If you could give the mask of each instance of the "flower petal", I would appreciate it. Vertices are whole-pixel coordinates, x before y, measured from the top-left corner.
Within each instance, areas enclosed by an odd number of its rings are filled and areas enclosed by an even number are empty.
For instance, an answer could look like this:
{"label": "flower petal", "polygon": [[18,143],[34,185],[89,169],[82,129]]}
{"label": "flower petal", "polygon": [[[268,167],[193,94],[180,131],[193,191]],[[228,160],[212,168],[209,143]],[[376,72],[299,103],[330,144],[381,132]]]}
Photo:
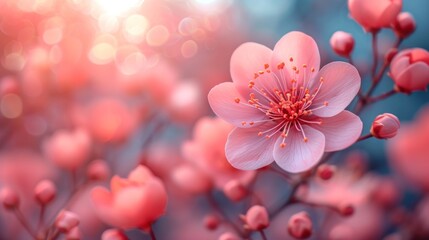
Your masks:
{"label": "flower petal", "polygon": [[359,117],[352,113],[348,111],[343,111],[335,116],[322,119],[322,124],[317,126],[317,124],[310,126],[322,132],[325,136],[325,152],[338,151],[346,148],[353,144],[359,137],[362,131],[363,126],[362,122]]}
{"label": "flower petal", "polygon": [[254,74],[264,69],[264,65],[270,63],[271,58],[272,54],[272,50],[265,46],[257,43],[249,42],[241,45],[234,51],[231,57],[230,66],[231,76],[234,83],[237,89],[243,96],[247,96],[250,89],[248,88],[249,81],[254,79]]}
{"label": "flower petal", "polygon": [[[236,89],[232,82],[226,82],[218,85],[212,88],[208,95],[208,100],[211,107],[216,114],[221,118],[237,127],[252,127],[248,124],[242,125],[243,121],[247,123],[254,121],[262,120],[266,117],[261,111],[255,108],[241,104],[243,103],[247,104],[246,100],[242,98]],[[234,99],[238,98],[242,101],[240,103],[236,103]]]}
{"label": "flower petal", "polygon": [[[321,158],[324,152],[325,146],[325,136],[319,131],[311,127],[304,125],[303,128],[305,134],[308,139],[308,142],[304,142],[302,133],[293,128],[291,130],[285,139],[279,136],[274,146],[274,153],[273,155],[276,162],[281,168],[288,172],[295,173],[306,171],[315,166]],[[284,139],[286,146],[284,147],[280,147]]]}
{"label": "flower petal", "polygon": [[270,128],[269,124],[265,124],[260,126],[249,128],[235,128],[228,137],[225,148],[227,159],[232,166],[238,169],[245,170],[254,170],[268,165],[274,161],[272,154],[275,140],[275,138],[270,138],[268,139],[263,136],[258,136],[259,132]]}
{"label": "flower petal", "polygon": [[429,76],[429,68],[426,63],[422,62],[416,62],[407,67],[397,78],[395,82],[398,86],[407,90],[413,91],[417,90],[421,90],[424,91],[429,83],[428,74]]}
{"label": "flower petal", "polygon": [[[273,56],[271,60],[272,69],[276,72],[277,76],[288,76],[279,79],[285,79],[290,89],[290,77],[298,81],[298,85],[302,87],[304,80],[308,80],[312,75],[319,70],[320,64],[320,56],[317,44],[316,43],[313,38],[301,32],[293,31],[283,36],[276,44],[273,51]],[[282,63],[285,64],[283,69],[278,69],[277,66]],[[299,70],[299,74],[292,68],[295,67]],[[302,67],[306,64],[306,68]],[[310,70],[314,67],[314,71]],[[293,59],[293,61],[289,60]]]}
{"label": "flower petal", "polygon": [[320,90],[315,98],[311,107],[313,109],[322,106],[326,103],[329,104],[325,107],[322,107],[314,111],[314,114],[321,117],[328,117],[335,116],[346,108],[354,98],[358,92],[361,84],[361,79],[357,70],[353,65],[343,62],[333,62],[324,66],[316,76],[313,84],[313,88],[319,86],[320,78],[323,78],[323,83]]}

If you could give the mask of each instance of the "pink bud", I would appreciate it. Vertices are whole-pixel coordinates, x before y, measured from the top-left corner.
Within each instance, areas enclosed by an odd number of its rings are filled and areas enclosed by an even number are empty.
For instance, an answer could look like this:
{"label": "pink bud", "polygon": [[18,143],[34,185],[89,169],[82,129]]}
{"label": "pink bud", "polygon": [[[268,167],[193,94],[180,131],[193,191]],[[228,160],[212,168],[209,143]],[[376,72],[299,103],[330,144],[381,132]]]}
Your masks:
{"label": "pink bud", "polygon": [[354,47],[354,39],[352,35],[346,32],[340,31],[338,31],[334,33],[330,39],[330,44],[332,48],[338,55],[346,57],[349,57]]}
{"label": "pink bud", "polygon": [[81,234],[80,230],[78,226],[77,226],[73,228],[67,233],[66,238],[66,240],[80,240],[81,238]]}
{"label": "pink bud", "polygon": [[110,169],[106,162],[103,160],[93,160],[89,165],[87,169],[87,176],[90,180],[97,181],[102,181],[106,180],[109,177],[110,173]]}
{"label": "pink bud", "polygon": [[11,188],[7,187],[6,187],[2,189],[0,193],[0,200],[5,208],[8,209],[13,209],[19,207],[20,199],[17,192]]}
{"label": "pink bud", "polygon": [[41,205],[45,205],[52,201],[55,198],[56,194],[56,188],[53,182],[49,180],[43,180],[37,184],[34,191],[34,195],[36,199]]}
{"label": "pink bud", "polygon": [[265,207],[258,205],[253,205],[247,212],[244,218],[246,224],[248,229],[256,231],[262,230],[268,227],[269,225],[269,215]]}
{"label": "pink bud", "polygon": [[105,230],[102,235],[101,240],[128,240],[128,238],[121,230],[117,229],[107,229],[109,230]]}
{"label": "pink bud", "polygon": [[291,216],[291,217],[288,222],[288,231],[291,236],[300,239],[304,239],[310,237],[312,233],[312,222],[309,216],[306,212],[302,211]]}
{"label": "pink bud", "polygon": [[400,127],[400,122],[398,118],[394,115],[389,113],[383,113],[385,114],[378,115],[373,122],[370,131],[373,136],[380,139],[387,139],[396,136],[397,132]]}
{"label": "pink bud", "polygon": [[338,208],[339,213],[344,216],[350,216],[354,214],[354,208],[351,204],[345,203],[343,203],[339,205]]}
{"label": "pink bud", "polygon": [[215,215],[211,214],[206,216],[205,215],[203,222],[204,220],[204,225],[207,229],[212,230],[216,230],[218,227],[220,223],[220,221],[218,217]]}
{"label": "pink bud", "polygon": [[241,240],[241,238],[234,234],[229,232],[225,232],[227,233],[224,233],[220,236],[218,240]]}
{"label": "pink bud", "polygon": [[317,169],[317,175],[320,179],[324,180],[328,180],[331,179],[334,174],[336,170],[336,167],[332,165],[326,164],[321,164]]}
{"label": "pink bud", "polygon": [[70,232],[73,228],[77,227],[80,221],[78,216],[74,213],[69,211],[61,211],[58,215],[55,222],[55,226],[62,232],[66,233]]}
{"label": "pink bud", "polygon": [[211,179],[200,170],[199,169],[189,165],[184,165],[175,169],[172,175],[172,179],[175,184],[182,189],[189,193],[196,194],[200,193],[207,192],[212,188],[212,183]]}
{"label": "pink bud", "polygon": [[408,37],[410,35],[415,31],[416,27],[416,23],[413,17],[410,13],[406,12],[402,12],[397,16],[396,21],[392,24],[393,29],[398,36],[402,38]]}
{"label": "pink bud", "polygon": [[424,91],[429,83],[429,52],[424,49],[418,48],[414,48],[412,49],[407,49],[400,52],[392,59],[390,66],[390,70],[389,74],[395,84],[395,89],[400,92],[409,93],[416,91]]}
{"label": "pink bud", "polygon": [[224,185],[223,190],[224,194],[231,200],[237,202],[241,200],[247,196],[248,192],[246,188],[240,181],[236,180],[231,180]]}
{"label": "pink bud", "polygon": [[376,0],[378,1],[370,0],[348,0],[348,6],[351,17],[363,27],[368,32],[372,31],[376,31],[382,28],[389,27],[394,22],[402,7],[402,0]]}

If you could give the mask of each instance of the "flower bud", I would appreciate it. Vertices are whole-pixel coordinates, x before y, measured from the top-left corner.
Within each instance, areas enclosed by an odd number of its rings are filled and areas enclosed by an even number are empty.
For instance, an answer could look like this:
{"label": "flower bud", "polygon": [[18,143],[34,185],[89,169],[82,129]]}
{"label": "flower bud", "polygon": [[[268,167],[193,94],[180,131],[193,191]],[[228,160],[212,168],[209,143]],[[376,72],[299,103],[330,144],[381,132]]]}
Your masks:
{"label": "flower bud", "polygon": [[247,212],[243,219],[245,221],[246,227],[247,228],[251,230],[258,231],[262,230],[268,227],[269,225],[269,215],[265,207],[258,205],[253,205]]}
{"label": "flower bud", "polygon": [[34,192],[35,199],[42,205],[45,205],[49,203],[55,198],[56,194],[56,188],[53,182],[49,180],[43,180],[36,185]]}
{"label": "flower bud", "polygon": [[312,233],[312,222],[309,216],[306,212],[302,211],[291,216],[291,217],[288,222],[288,231],[291,236],[298,239],[304,239],[310,237]]}
{"label": "flower bud", "polygon": [[212,188],[212,182],[210,178],[201,171],[193,166],[188,165],[184,165],[175,169],[172,175],[172,179],[175,184],[182,189],[188,192],[188,193],[195,194],[207,192]]}
{"label": "flower bud", "polygon": [[409,93],[416,91],[424,91],[429,83],[429,52],[424,49],[418,48],[414,48],[412,49],[407,49],[400,52],[392,59],[390,66],[390,70],[389,75],[395,83],[395,89],[400,92]]}
{"label": "flower bud", "polygon": [[227,233],[222,234],[219,238],[218,240],[240,240],[241,238],[234,234],[229,232],[225,232]]}
{"label": "flower bud", "polygon": [[205,215],[203,222],[204,220],[204,225],[207,229],[212,230],[216,230],[218,227],[220,223],[220,221],[218,217],[215,215],[211,214],[206,216]]}
{"label": "flower bud", "polygon": [[410,13],[406,12],[402,12],[397,16],[395,21],[392,26],[394,31],[399,37],[404,38],[408,37],[410,35],[415,31],[416,27],[416,23],[413,17]]}
{"label": "flower bud", "polygon": [[397,132],[400,127],[400,122],[398,118],[394,115],[389,113],[383,113],[385,114],[378,115],[373,122],[370,131],[373,136],[379,139],[387,139],[396,136]]}
{"label": "flower bud", "polygon": [[55,222],[55,226],[62,232],[66,233],[70,232],[73,228],[77,227],[80,221],[78,216],[74,213],[69,211],[61,211],[58,215]]}
{"label": "flower bud", "polygon": [[354,47],[354,39],[352,35],[346,32],[340,31],[338,31],[334,33],[330,39],[330,44],[335,53],[336,53],[341,56],[345,57],[349,57]]}
{"label": "flower bud", "polygon": [[350,216],[354,214],[354,208],[351,204],[345,203],[343,203],[339,205],[338,208],[339,213],[344,216]]}
{"label": "flower bud", "polygon": [[109,177],[110,173],[110,169],[106,162],[103,160],[93,160],[89,165],[87,169],[87,175],[88,179],[95,181],[104,181]]}
{"label": "flower bud", "polygon": [[79,240],[81,239],[81,235],[80,230],[78,226],[77,226],[73,228],[67,233],[66,238],[66,240]]}
{"label": "flower bud", "polygon": [[11,188],[7,187],[6,187],[2,189],[0,193],[0,200],[5,208],[8,209],[13,209],[19,207],[20,199],[17,192]]}
{"label": "flower bud", "polygon": [[117,229],[109,229],[104,231],[101,237],[101,240],[128,240],[128,238],[121,230]]}
{"label": "flower bud", "polygon": [[395,206],[398,201],[400,197],[400,194],[398,189],[393,180],[389,179],[382,179],[377,185],[377,187],[373,190],[372,195],[373,200],[378,204],[383,207],[389,208]]}
{"label": "flower bud", "polygon": [[236,180],[231,180],[224,185],[223,190],[224,194],[231,200],[237,202],[241,200],[247,196],[248,192],[246,188],[240,181]]}
{"label": "flower bud", "polygon": [[324,180],[328,180],[331,179],[334,174],[336,170],[336,167],[332,165],[326,164],[321,164],[317,169],[317,175],[320,179]]}

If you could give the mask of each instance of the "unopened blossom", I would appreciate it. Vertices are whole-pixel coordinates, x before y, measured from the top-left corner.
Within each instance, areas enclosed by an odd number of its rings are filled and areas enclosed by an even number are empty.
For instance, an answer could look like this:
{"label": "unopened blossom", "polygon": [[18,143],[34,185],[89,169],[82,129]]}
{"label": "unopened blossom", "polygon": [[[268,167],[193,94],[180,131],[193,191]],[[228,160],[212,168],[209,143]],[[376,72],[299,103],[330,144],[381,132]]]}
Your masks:
{"label": "unopened blossom", "polygon": [[413,16],[408,12],[403,12],[399,14],[398,15],[395,21],[392,26],[392,27],[396,34],[397,35],[402,38],[408,37],[410,35],[415,31],[416,27],[416,23]]}
{"label": "unopened blossom", "polygon": [[84,164],[88,160],[92,145],[91,140],[86,130],[82,129],[76,129],[71,131],[67,130],[59,130],[57,131],[43,143],[43,147],[45,155],[55,164],[62,168],[69,170],[75,170]]}
{"label": "unopened blossom", "polygon": [[383,113],[385,114],[378,115],[374,120],[371,127],[370,131],[373,136],[380,139],[386,139],[393,138],[397,133],[400,127],[400,122],[398,118],[394,115],[389,113]]}
{"label": "unopened blossom", "polygon": [[90,163],[87,168],[87,177],[92,180],[97,181],[103,181],[107,179],[109,177],[110,173],[110,169],[106,161],[98,159],[99,160],[95,160]]}
{"label": "unopened blossom", "polygon": [[213,214],[208,214],[210,215],[205,216],[203,220],[204,224],[205,227],[210,230],[214,230],[218,228],[218,227],[221,222],[221,221],[218,216]]}
{"label": "unopened blossom", "polygon": [[382,28],[386,28],[390,26],[395,20],[402,8],[402,0],[379,0],[375,1],[371,0],[348,0],[348,7],[351,17],[364,28],[368,32],[372,31],[376,31]]}
{"label": "unopened blossom", "polygon": [[167,194],[164,186],[160,179],[153,175],[148,168],[140,165],[130,173],[126,179],[121,178],[118,176],[114,176],[111,181],[111,192],[102,187],[95,187],[92,191],[92,199],[96,211],[101,220],[110,225],[123,229],[138,228],[145,229],[156,220],[165,213],[167,201]]}
{"label": "unopened blossom", "polygon": [[332,165],[326,164],[322,164],[317,168],[317,172],[316,173],[319,178],[323,180],[327,180],[331,179],[334,174],[336,170],[336,167]]}
{"label": "unopened blossom", "polygon": [[390,66],[390,76],[393,80],[396,86],[397,90],[402,92],[409,93],[416,91],[424,91],[429,83],[429,52],[424,49],[418,48],[413,48],[404,50],[398,53],[393,59]]}
{"label": "unopened blossom", "polygon": [[55,198],[57,190],[55,185],[52,181],[48,180],[43,180],[37,184],[34,190],[34,195],[36,199],[40,204],[44,205],[50,203]]}
{"label": "unopened blossom", "polygon": [[287,226],[288,231],[291,236],[298,239],[304,239],[310,237],[312,233],[313,226],[312,221],[309,216],[306,212],[301,212],[294,214],[289,220]]}
{"label": "unopened blossom", "polygon": [[265,207],[258,205],[253,205],[247,212],[242,219],[243,219],[245,223],[245,227],[251,230],[258,231],[262,230],[268,227],[269,225],[269,217],[267,209]]}
{"label": "unopened blossom", "polygon": [[345,57],[349,57],[351,53],[353,50],[355,42],[353,36],[349,33],[341,31],[337,31],[331,36],[330,41],[331,48],[339,55]]}
{"label": "unopened blossom", "polygon": [[0,201],[6,209],[13,209],[18,207],[20,203],[20,199],[18,193],[14,190],[13,189],[8,187],[5,187],[1,189],[0,194]]}
{"label": "unopened blossom", "polygon": [[74,228],[78,226],[80,221],[78,216],[74,213],[69,211],[61,211],[58,215],[55,221],[55,226],[62,232],[68,233],[69,232]]}
{"label": "unopened blossom", "polygon": [[248,194],[249,193],[247,189],[240,181],[236,180],[232,180],[225,184],[224,188],[223,186],[223,191],[226,196],[231,200],[237,202],[245,198]]}
{"label": "unopened blossom", "polygon": [[320,57],[317,45],[311,37],[301,32],[290,32],[281,39],[272,50],[262,45],[254,43],[246,43],[237,48],[231,58],[230,70],[233,82],[222,83],[214,87],[208,95],[209,103],[216,114],[236,127],[230,134],[225,148],[228,161],[236,168],[244,170],[251,170],[260,168],[268,165],[275,161],[280,167],[289,172],[303,172],[316,165],[324,152],[338,151],[347,147],[354,143],[360,135],[362,128],[362,122],[357,116],[350,112],[344,110],[356,95],[360,87],[360,76],[355,67],[345,62],[334,62],[325,66],[319,71]]}

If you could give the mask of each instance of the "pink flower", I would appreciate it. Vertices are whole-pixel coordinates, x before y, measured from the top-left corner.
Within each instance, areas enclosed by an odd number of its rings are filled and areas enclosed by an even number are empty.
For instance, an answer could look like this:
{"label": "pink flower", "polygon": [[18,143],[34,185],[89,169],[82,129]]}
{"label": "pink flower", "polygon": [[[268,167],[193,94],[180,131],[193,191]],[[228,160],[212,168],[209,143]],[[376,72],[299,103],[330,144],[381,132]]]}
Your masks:
{"label": "pink flower", "polygon": [[355,115],[343,109],[353,100],[360,87],[360,77],[355,67],[347,63],[341,62],[334,62],[327,65],[319,71],[320,59],[318,48],[313,39],[309,36],[300,32],[289,32],[276,45],[273,50],[255,43],[246,43],[240,46],[233,54],[231,60],[231,73],[233,82],[219,84],[211,90],[208,97],[210,105],[216,114],[236,127],[230,134],[225,148],[228,161],[236,168],[244,170],[251,170],[260,168],[270,164],[275,160],[280,167],[289,172],[300,172],[308,170],[318,162],[324,151],[329,152],[343,149],[354,143],[361,133],[362,127],[362,121]]}
{"label": "pink flower", "polygon": [[202,171],[212,179],[217,188],[223,189],[227,183],[233,180],[237,180],[241,185],[248,185],[255,175],[255,171],[241,171],[234,168],[231,165],[227,160],[225,154],[225,145],[229,134],[234,127],[234,126],[218,118],[202,117],[195,125],[193,133],[193,139],[184,143],[182,147],[182,151],[185,158],[196,167]]}
{"label": "pink flower", "polygon": [[399,13],[395,21],[392,26],[394,31],[399,37],[404,38],[410,35],[415,31],[416,27],[416,23],[413,17],[410,13],[406,12]]}
{"label": "pink flower", "polygon": [[167,194],[163,184],[160,179],[152,175],[149,169],[141,165],[130,173],[127,179],[123,179],[115,175],[111,181],[111,192],[102,187],[95,187],[92,191],[92,199],[97,213],[101,220],[110,225],[124,229],[137,228],[146,228],[165,213],[167,201]]}
{"label": "pink flower", "polygon": [[289,234],[295,238],[300,239],[304,239],[310,237],[312,233],[313,225],[312,221],[309,216],[305,211],[300,211],[302,212],[297,213],[292,216],[291,217],[288,222],[288,230]]}
{"label": "pink flower", "polygon": [[425,90],[427,85],[429,84],[429,52],[423,49],[419,48],[415,48],[402,51],[393,58],[390,68],[390,75],[394,82],[398,90],[404,92],[409,93],[415,91],[421,90]]}
{"label": "pink flower", "polygon": [[242,217],[245,222],[247,228],[254,231],[259,231],[264,229],[268,227],[269,225],[269,215],[267,210],[265,207],[258,205],[254,205],[247,211],[246,215]]}
{"label": "pink flower", "polygon": [[78,168],[84,164],[88,159],[90,154],[91,148],[91,140],[88,134],[85,130],[81,129],[77,129],[73,131],[59,130],[53,134],[50,138],[45,141],[43,146],[46,156],[53,162],[60,167],[66,169],[70,170],[74,170]]}
{"label": "pink flower", "polygon": [[400,122],[398,118],[394,115],[389,113],[383,113],[385,114],[378,115],[373,122],[370,131],[373,136],[380,139],[386,139],[395,137],[400,126]]}
{"label": "pink flower", "polygon": [[350,56],[351,52],[353,51],[354,45],[354,39],[352,35],[346,32],[340,31],[338,31],[334,33],[330,39],[330,44],[332,48],[338,55],[346,57]]}
{"label": "pink flower", "polygon": [[351,17],[363,27],[367,31],[376,31],[382,28],[390,27],[390,25],[394,22],[402,7],[402,0],[379,0],[375,1],[371,0],[348,0],[348,6],[350,13]]}

